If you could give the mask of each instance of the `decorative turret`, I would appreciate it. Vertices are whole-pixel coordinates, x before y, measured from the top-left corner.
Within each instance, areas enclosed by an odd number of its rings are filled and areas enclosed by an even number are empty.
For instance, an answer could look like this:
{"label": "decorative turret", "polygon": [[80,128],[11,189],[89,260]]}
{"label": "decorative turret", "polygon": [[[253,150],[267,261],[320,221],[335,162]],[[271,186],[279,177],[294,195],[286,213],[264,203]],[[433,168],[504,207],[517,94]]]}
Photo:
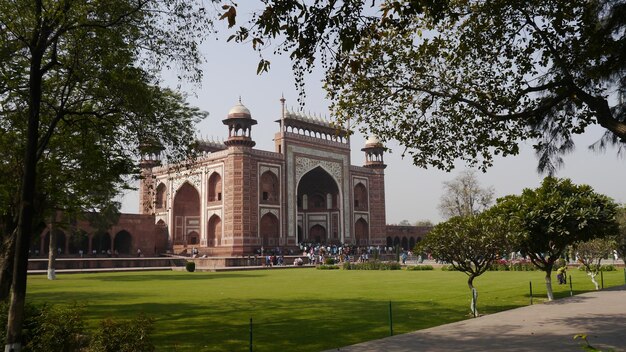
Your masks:
{"label": "decorative turret", "polygon": [[224,124],[228,126],[229,130],[229,134],[228,139],[223,143],[227,146],[241,146],[254,147],[255,143],[251,138],[251,129],[253,125],[257,124],[256,120],[252,119],[250,111],[241,103],[241,99],[240,97],[238,104],[232,107],[229,111],[227,119],[222,120]]}
{"label": "decorative turret", "polygon": [[144,142],[139,145],[139,150],[141,155],[140,166],[143,169],[150,169],[157,166],[161,166],[161,154],[163,150],[162,145],[158,142]]}
{"label": "decorative turret", "polygon": [[366,155],[366,161],[364,167],[371,168],[376,168],[383,169],[387,166],[384,164],[383,155],[386,149],[379,139],[374,136],[370,136],[365,143],[365,147],[361,149]]}
{"label": "decorative turret", "polygon": [[139,146],[139,150],[141,154],[141,159],[139,163],[141,170],[139,193],[140,203],[140,212],[143,214],[154,214],[154,201],[155,181],[155,177],[153,173],[153,168],[161,165],[161,158],[160,158],[163,148],[159,142],[151,141],[144,141]]}

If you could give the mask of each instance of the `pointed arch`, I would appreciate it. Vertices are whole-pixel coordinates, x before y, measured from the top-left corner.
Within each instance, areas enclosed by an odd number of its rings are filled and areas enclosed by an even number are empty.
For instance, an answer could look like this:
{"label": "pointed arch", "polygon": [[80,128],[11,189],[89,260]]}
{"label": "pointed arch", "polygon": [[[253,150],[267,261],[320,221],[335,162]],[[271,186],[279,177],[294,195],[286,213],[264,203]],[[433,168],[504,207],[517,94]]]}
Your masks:
{"label": "pointed arch", "polygon": [[262,245],[267,248],[279,245],[280,230],[278,217],[272,213],[269,212],[262,216],[260,223],[260,234]]}
{"label": "pointed arch", "polygon": [[132,236],[129,232],[125,230],[120,230],[114,237],[114,251],[116,250],[119,254],[126,255],[130,255],[132,250]]}
{"label": "pointed arch", "polygon": [[355,223],[355,236],[356,244],[359,245],[367,245],[369,241],[369,226],[367,222],[363,218],[359,218]]}
{"label": "pointed arch", "polygon": [[167,188],[165,184],[161,182],[157,187],[156,190],[155,203],[155,207],[157,211],[164,211],[167,207]]}
{"label": "pointed arch", "polygon": [[213,247],[221,245],[222,229],[222,223],[221,219],[218,215],[214,214],[209,220],[207,226],[207,247]]}
{"label": "pointed arch", "polygon": [[279,193],[280,187],[279,180],[276,174],[273,171],[269,170],[264,172],[261,176],[260,181],[260,203],[265,204],[279,204]]}
{"label": "pointed arch", "polygon": [[221,175],[217,172],[213,172],[210,176],[208,182],[208,202],[222,202],[222,179]]}
{"label": "pointed arch", "polygon": [[359,211],[368,211],[368,195],[366,187],[363,183],[360,182],[355,185],[354,190],[354,210]]}
{"label": "pointed arch", "polygon": [[184,182],[179,189],[178,189],[174,198],[174,244],[184,244],[188,233],[199,230],[200,210],[200,195],[196,188],[188,182]]}

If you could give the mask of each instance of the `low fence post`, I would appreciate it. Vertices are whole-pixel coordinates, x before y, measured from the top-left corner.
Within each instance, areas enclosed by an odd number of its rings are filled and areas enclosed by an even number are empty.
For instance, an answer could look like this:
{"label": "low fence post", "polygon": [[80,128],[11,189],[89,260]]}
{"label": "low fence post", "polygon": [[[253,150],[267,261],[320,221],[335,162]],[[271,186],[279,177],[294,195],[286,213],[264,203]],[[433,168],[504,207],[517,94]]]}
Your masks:
{"label": "low fence post", "polygon": [[601,279],[601,289],[604,289],[604,284],[603,271],[604,270],[600,269]]}
{"label": "low fence post", "polygon": [[253,352],[253,322],[252,318],[250,318],[249,327],[249,351],[252,352]]}
{"label": "low fence post", "polygon": [[569,276],[569,280],[570,292],[570,296],[573,296],[572,279],[572,277],[570,274]]}
{"label": "low fence post", "polygon": [[530,305],[534,304],[533,303],[533,294],[532,285],[532,281],[529,281],[530,295]]}
{"label": "low fence post", "polygon": [[390,332],[390,336],[393,336],[393,326],[392,309],[392,304],[390,300],[389,303],[389,318]]}

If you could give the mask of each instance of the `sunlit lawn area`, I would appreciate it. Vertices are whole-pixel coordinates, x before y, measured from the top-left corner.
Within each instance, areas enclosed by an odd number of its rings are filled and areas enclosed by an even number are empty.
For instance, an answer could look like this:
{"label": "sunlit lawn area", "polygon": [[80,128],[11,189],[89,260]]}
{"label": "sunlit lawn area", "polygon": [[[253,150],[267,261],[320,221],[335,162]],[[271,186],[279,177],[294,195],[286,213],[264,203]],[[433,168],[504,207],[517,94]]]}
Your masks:
{"label": "sunlit lawn area", "polygon": [[[85,317],[91,325],[105,317],[130,318],[142,312],[156,319],[154,339],[159,351],[247,351],[249,340],[249,319],[253,319],[254,351],[318,351],[389,336],[389,300],[392,304],[394,334],[404,333],[469,318],[469,291],[464,274],[456,272],[430,271],[357,271],[301,269],[212,273],[155,272],[80,274],[61,274],[56,281],[48,281],[45,276],[29,276],[28,301],[38,303],[81,303],[85,305]],[[542,272],[488,272],[474,282],[479,291],[478,306],[479,313],[488,314],[529,304],[529,280],[533,283],[536,304],[545,300],[545,289]],[[575,294],[594,289],[593,285],[583,271],[571,270]],[[624,285],[624,272],[604,272],[605,287]],[[553,279],[556,298],[569,297],[569,286],[558,286],[555,273]]]}

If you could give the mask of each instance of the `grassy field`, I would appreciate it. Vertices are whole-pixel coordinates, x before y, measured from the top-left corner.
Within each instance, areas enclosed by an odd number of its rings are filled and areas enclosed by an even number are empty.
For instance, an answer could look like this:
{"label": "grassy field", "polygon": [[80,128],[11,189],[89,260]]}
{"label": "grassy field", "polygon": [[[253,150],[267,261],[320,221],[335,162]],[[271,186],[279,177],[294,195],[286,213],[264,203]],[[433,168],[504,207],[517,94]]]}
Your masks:
{"label": "grassy field", "polygon": [[[469,318],[469,292],[464,274],[456,272],[428,271],[358,271],[299,269],[216,273],[154,272],[80,274],[61,274],[56,281],[48,281],[45,276],[29,276],[28,297],[29,302],[70,304],[76,302],[85,304],[87,323],[95,325],[102,317],[131,318],[142,312],[156,319],[154,339],[159,351],[248,351],[249,319],[253,319],[254,351],[318,351],[388,336],[389,332],[389,301],[392,302],[394,333],[399,334]],[[474,281],[479,292],[478,313],[488,314],[529,304],[529,280],[533,283],[535,302],[545,301],[545,287],[542,272],[488,272]],[[594,289],[593,285],[583,272],[571,270],[575,294]],[[604,272],[605,287],[624,285],[624,272]],[[554,284],[555,294],[558,298],[569,296],[569,287]]]}

